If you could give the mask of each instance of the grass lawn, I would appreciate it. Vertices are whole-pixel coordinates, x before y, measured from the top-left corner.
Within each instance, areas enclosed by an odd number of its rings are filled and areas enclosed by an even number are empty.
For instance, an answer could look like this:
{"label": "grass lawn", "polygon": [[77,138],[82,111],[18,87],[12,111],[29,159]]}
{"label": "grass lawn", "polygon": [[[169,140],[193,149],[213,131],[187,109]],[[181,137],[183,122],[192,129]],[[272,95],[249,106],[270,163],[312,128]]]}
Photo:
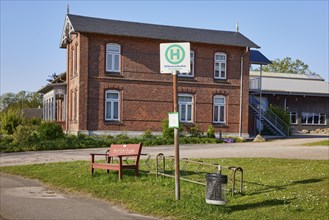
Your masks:
{"label": "grass lawn", "polygon": [[[244,195],[228,196],[229,203],[224,206],[213,206],[205,203],[205,186],[198,185],[181,181],[181,201],[175,201],[174,179],[163,177],[156,179],[154,174],[150,174],[143,172],[136,179],[130,171],[124,171],[123,179],[120,183],[116,171],[107,175],[105,170],[96,170],[94,177],[89,175],[89,162],[84,161],[9,167],[1,167],[0,171],[20,175],[39,180],[56,188],[88,194],[98,198],[107,200],[122,206],[131,211],[162,218],[169,217],[177,219],[278,219],[329,219],[329,161],[273,159],[268,158],[246,159],[210,159],[202,161],[216,163],[226,166],[233,165],[241,166],[244,170]],[[193,174],[193,169],[187,168],[192,178],[198,178],[199,174]],[[202,179],[206,172],[214,172],[211,170],[202,170]],[[146,166],[142,166],[141,170],[146,170]],[[228,174],[228,170],[223,170],[224,173]]]}
{"label": "grass lawn", "polygon": [[304,146],[329,146],[329,139],[326,140],[313,142],[302,145]]}

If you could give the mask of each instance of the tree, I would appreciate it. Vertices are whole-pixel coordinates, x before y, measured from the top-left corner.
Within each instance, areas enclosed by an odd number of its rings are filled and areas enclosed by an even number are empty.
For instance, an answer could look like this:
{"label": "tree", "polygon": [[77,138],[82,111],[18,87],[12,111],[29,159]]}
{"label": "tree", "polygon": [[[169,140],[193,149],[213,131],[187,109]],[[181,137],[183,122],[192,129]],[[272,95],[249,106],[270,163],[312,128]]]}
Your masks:
{"label": "tree", "polygon": [[46,80],[49,82],[51,82],[56,79],[59,75],[58,75],[55,73],[51,74],[53,75],[48,75],[49,79]]}
{"label": "tree", "polygon": [[6,111],[10,109],[20,110],[24,108],[37,108],[42,105],[42,97],[39,93],[23,91],[21,91],[16,94],[14,93],[6,93],[0,96],[0,110],[1,112]]}
{"label": "tree", "polygon": [[[272,61],[272,64],[267,65],[263,67],[263,71],[268,72],[290,73],[301,74],[309,74],[316,75],[316,73],[309,70],[309,66],[302,61],[298,59],[297,59],[293,61],[290,57],[286,57],[282,59],[276,59]],[[257,68],[253,70],[260,71]]]}

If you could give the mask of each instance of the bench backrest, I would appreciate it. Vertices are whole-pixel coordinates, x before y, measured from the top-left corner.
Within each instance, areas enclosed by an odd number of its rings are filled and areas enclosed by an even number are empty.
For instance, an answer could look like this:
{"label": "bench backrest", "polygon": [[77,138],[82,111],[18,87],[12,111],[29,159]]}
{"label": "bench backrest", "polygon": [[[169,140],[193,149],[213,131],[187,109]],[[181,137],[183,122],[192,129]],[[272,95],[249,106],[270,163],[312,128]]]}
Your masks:
{"label": "bench backrest", "polygon": [[138,163],[142,148],[142,143],[138,144],[112,144],[109,151],[109,157],[111,157],[119,155],[125,155],[138,154],[138,156],[135,156],[135,164],[139,164]]}

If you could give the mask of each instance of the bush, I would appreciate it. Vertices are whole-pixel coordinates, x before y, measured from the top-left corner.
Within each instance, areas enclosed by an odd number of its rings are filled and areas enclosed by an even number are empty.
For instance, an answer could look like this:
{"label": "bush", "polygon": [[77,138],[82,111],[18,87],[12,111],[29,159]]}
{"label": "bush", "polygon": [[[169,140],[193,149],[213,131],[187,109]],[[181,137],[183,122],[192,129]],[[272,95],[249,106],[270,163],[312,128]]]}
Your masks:
{"label": "bush", "polygon": [[29,143],[35,141],[37,137],[36,136],[36,130],[34,126],[19,125],[16,129],[13,135],[13,138],[16,143],[21,143],[19,144],[25,143]]}
{"label": "bush", "polygon": [[41,139],[46,140],[52,140],[58,138],[65,136],[64,135],[62,128],[59,124],[52,122],[45,122],[41,124],[38,129],[38,133]]}
{"label": "bush", "polygon": [[10,109],[9,110],[1,114],[1,132],[3,132],[5,134],[13,134],[17,126],[19,126],[22,122],[22,118],[19,113],[19,111]]}
{"label": "bush", "polygon": [[213,126],[214,125],[209,125],[209,126],[207,130],[207,137],[210,138],[215,138],[215,130]]}
{"label": "bush", "polygon": [[161,124],[162,128],[162,136],[165,138],[173,138],[174,136],[174,130],[173,128],[169,128],[169,121],[168,119],[164,119]]}
{"label": "bush", "polygon": [[37,126],[41,125],[42,121],[42,119],[40,118],[24,118],[22,122],[23,125],[37,125]]}
{"label": "bush", "polygon": [[120,134],[115,137],[115,138],[119,140],[129,140],[129,136],[126,134]]}
{"label": "bush", "polygon": [[203,136],[203,132],[199,129],[198,125],[194,125],[196,126],[186,126],[187,131],[190,137],[201,137]]}
{"label": "bush", "polygon": [[151,131],[147,130],[148,131],[145,131],[141,137],[144,139],[148,139],[155,138],[155,134],[154,136]]}
{"label": "bush", "polygon": [[269,107],[269,109],[273,111],[276,115],[288,125],[290,125],[290,117],[283,108],[271,104]]}

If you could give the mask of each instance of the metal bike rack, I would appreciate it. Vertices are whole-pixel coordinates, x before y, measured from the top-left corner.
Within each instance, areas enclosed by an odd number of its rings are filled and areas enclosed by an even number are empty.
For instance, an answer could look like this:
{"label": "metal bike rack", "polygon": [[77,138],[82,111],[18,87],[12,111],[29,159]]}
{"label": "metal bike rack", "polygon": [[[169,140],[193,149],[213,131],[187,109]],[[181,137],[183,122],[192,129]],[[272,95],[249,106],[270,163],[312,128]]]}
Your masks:
{"label": "metal bike rack", "polygon": [[[195,164],[199,165],[197,169],[196,173],[204,166],[212,167],[212,168],[216,169],[217,173],[221,174],[222,167],[223,168],[228,169],[232,171],[231,178],[231,186],[232,196],[237,193],[238,193],[242,194],[243,182],[243,170],[241,167],[231,166],[227,167],[225,166],[221,166],[217,164],[213,164],[207,163],[201,161],[191,160],[187,158],[182,158],[181,161],[181,171],[184,172],[184,167],[185,169],[188,164],[188,163]],[[174,160],[174,156],[166,156],[162,153],[158,153],[156,157],[156,179],[159,175],[174,178],[174,176],[169,174],[165,174],[166,168],[166,159],[169,160]],[[206,183],[192,180],[181,177],[180,178],[181,180],[197,184],[206,186]],[[236,191],[236,185],[237,183],[236,176],[238,172],[240,174],[239,185],[239,191]],[[162,167],[162,170],[159,169]]]}

